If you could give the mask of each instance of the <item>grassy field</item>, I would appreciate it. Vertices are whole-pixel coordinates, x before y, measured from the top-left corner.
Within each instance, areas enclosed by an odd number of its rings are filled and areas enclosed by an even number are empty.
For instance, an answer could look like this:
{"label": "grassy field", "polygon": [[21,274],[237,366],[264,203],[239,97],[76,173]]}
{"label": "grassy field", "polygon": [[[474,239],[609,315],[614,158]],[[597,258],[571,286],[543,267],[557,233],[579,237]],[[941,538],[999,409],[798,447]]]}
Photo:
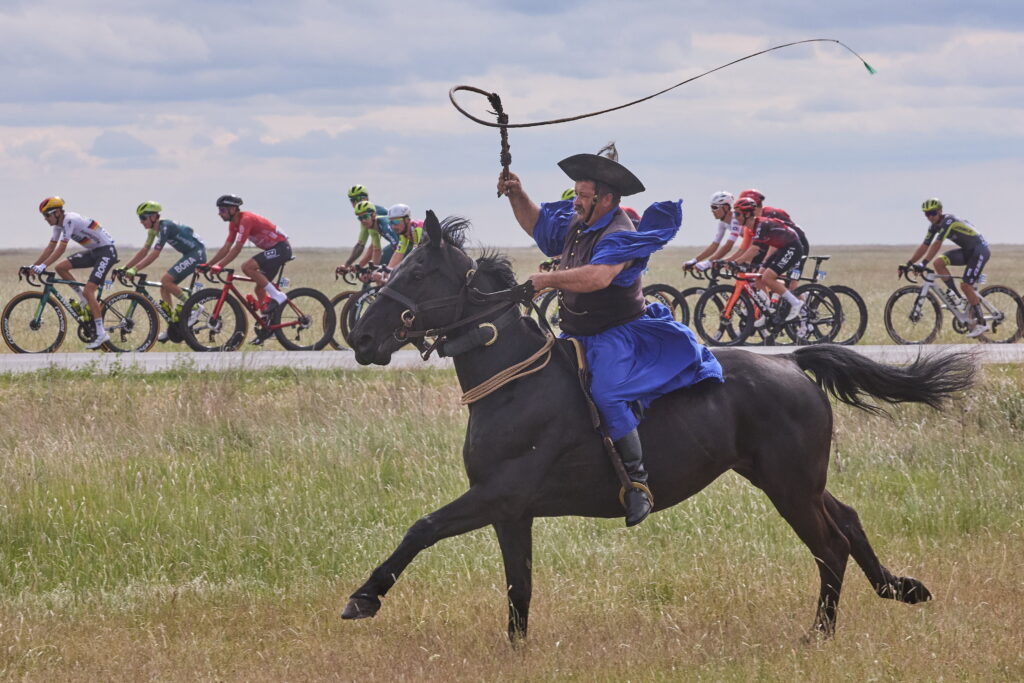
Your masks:
{"label": "grassy field", "polygon": [[[912,253],[913,246],[825,246],[813,249],[815,254],[828,254],[833,257],[823,267],[828,273],[824,284],[844,284],[855,288],[864,298],[869,310],[869,326],[860,344],[892,344],[884,328],[882,314],[886,300],[894,290],[907,283],[896,278],[896,267]],[[308,286],[318,288],[330,297],[351,287],[334,278],[334,269],[347,255],[347,250],[297,249],[295,261],[285,269],[293,287]],[[655,254],[644,284],[665,283],[680,289],[701,284],[695,280],[683,277],[680,264],[700,250],[696,248],[671,247]],[[1013,265],[1024,260],[1024,245],[995,245],[993,249],[994,257],[985,270],[989,284],[1003,284],[1024,293],[1024,274]],[[6,303],[13,295],[29,288],[15,278],[18,266],[32,261],[39,252],[26,250],[14,251],[0,251],[0,271],[10,275],[0,283],[0,302]],[[521,280],[532,272],[543,257],[537,249],[517,248],[508,250]],[[971,340],[952,331],[947,313],[938,343],[963,343]],[[153,281],[174,262],[169,254],[163,256],[149,268]],[[61,351],[82,353],[84,346],[71,329]],[[189,351],[185,345],[155,345],[159,351]],[[269,350],[282,350],[276,340],[270,340],[261,348]],[[122,259],[127,260],[134,251],[125,248]],[[246,250],[238,261],[248,258],[251,250]],[[10,352],[4,344],[0,352]],[[246,351],[258,348],[246,346]],[[159,297],[155,289],[152,296]],[[83,278],[89,273],[82,271]]]}
{"label": "grassy field", "polygon": [[499,552],[490,529],[447,540],[421,554],[389,594],[377,619],[342,623],[338,615],[348,596],[395,546],[410,523],[464,490],[459,449],[466,419],[452,371],[403,371],[119,374],[99,377],[60,371],[0,377],[0,482],[0,676],[34,680],[1020,680],[1024,675],[1024,591],[1019,568],[1023,547],[1024,368],[986,366],[980,388],[946,412],[900,407],[891,421],[838,408],[830,490],[857,509],[881,559],[895,572],[920,577],[936,595],[929,605],[909,606],[878,599],[854,564],[849,566],[836,639],[803,646],[799,640],[811,623],[818,580],[811,556],[762,495],[731,473],[691,500],[628,531],[619,520],[554,519],[535,524],[535,589],[529,642],[517,650],[506,643],[504,591]]}

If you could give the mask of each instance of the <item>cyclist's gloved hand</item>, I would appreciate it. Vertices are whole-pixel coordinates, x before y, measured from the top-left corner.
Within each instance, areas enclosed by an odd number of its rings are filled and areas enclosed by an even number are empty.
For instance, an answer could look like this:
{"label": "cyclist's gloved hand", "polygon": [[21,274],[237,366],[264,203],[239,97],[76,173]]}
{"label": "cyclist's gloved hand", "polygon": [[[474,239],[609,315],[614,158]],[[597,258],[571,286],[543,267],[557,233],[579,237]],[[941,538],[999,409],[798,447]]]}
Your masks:
{"label": "cyclist's gloved hand", "polygon": [[697,261],[694,257],[684,262],[682,267],[684,271],[692,269],[697,263]]}
{"label": "cyclist's gloved hand", "polygon": [[134,277],[137,273],[137,269],[134,267],[130,267],[124,270],[126,276],[130,277]]}
{"label": "cyclist's gloved hand", "polygon": [[915,273],[923,273],[925,270],[925,265],[922,263],[916,263],[911,265],[911,266]]}
{"label": "cyclist's gloved hand", "polygon": [[712,264],[709,260],[703,260],[695,263],[694,267],[699,271],[703,272],[711,268]]}
{"label": "cyclist's gloved hand", "polygon": [[211,266],[210,265],[209,270],[213,273],[220,273],[223,268],[223,266],[219,264]]}
{"label": "cyclist's gloved hand", "polygon": [[32,266],[31,265],[31,269],[34,273],[38,274],[42,273],[45,269],[45,265],[43,264],[36,264]]}

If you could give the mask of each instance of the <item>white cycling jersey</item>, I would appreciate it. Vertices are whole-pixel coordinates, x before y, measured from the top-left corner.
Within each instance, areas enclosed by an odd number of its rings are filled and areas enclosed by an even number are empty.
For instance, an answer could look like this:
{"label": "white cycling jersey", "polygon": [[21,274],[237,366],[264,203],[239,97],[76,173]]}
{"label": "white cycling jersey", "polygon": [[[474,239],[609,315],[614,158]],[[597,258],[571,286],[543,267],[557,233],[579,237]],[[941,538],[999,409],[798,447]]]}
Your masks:
{"label": "white cycling jersey", "polygon": [[73,240],[90,250],[113,245],[114,241],[110,234],[105,231],[96,221],[73,212],[65,212],[63,222],[53,227],[51,242],[66,241]]}
{"label": "white cycling jersey", "polygon": [[713,241],[720,244],[728,231],[729,236],[727,241],[734,241],[739,238],[742,232],[742,228],[734,217],[731,222],[718,221],[717,231]]}

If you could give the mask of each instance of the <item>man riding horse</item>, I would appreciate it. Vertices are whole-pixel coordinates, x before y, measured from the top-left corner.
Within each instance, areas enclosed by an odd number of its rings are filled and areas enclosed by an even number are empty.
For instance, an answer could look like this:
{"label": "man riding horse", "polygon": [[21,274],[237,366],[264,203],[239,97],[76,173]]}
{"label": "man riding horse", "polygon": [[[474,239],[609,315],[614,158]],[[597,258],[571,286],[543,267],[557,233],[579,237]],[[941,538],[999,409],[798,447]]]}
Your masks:
{"label": "man riding horse", "polygon": [[578,154],[558,162],[561,168],[575,183],[576,198],[537,205],[527,195],[518,176],[512,173],[499,177],[498,191],[508,196],[516,220],[548,257],[561,256],[560,269],[529,276],[536,290],[552,287],[559,290],[563,334],[581,341],[592,377],[590,391],[603,421],[603,428],[619,454],[632,486],[624,494],[627,527],[641,523],[653,509],[637,426],[644,411],[655,398],[705,380],[723,381],[722,368],[713,355],[662,304],[645,304],[640,278],[650,255],[674,237],[681,223],[681,201],[652,203],[636,228],[619,206],[621,197],[644,191],[644,186],[634,174],[614,160],[595,154]]}

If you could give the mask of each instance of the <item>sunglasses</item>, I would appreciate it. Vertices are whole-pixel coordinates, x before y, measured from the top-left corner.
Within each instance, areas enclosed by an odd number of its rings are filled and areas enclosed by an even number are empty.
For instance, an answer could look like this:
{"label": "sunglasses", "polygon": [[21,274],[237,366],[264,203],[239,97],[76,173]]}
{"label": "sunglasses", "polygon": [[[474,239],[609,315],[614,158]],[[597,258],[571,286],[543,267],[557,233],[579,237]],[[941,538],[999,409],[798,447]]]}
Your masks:
{"label": "sunglasses", "polygon": [[925,211],[925,215],[929,217],[935,216],[939,214],[941,212],[937,209],[931,209],[933,210]]}
{"label": "sunglasses", "polygon": [[53,208],[44,212],[44,216],[49,216],[53,215],[59,211],[61,209],[57,208]]}
{"label": "sunglasses", "polygon": [[364,213],[358,215],[358,219],[360,220],[364,220],[368,218],[372,218],[371,219],[375,217],[375,213]]}
{"label": "sunglasses", "polygon": [[139,220],[142,222],[146,221],[149,218],[157,214],[153,213],[145,213],[140,215],[139,216]]}
{"label": "sunglasses", "polygon": [[712,211],[725,208],[729,205],[720,204],[722,205],[711,205],[710,207]]}
{"label": "sunglasses", "polygon": [[403,223],[404,222],[404,218],[390,218],[389,221],[391,225],[399,225]]}

